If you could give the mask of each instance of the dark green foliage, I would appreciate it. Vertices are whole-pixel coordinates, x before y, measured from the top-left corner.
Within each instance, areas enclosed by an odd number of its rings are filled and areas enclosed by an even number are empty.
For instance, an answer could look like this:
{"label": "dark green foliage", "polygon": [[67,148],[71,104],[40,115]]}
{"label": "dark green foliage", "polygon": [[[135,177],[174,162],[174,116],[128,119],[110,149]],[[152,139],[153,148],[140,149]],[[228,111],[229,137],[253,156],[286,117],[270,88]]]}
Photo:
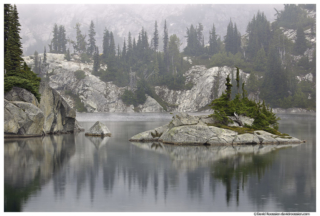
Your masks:
{"label": "dark green foliage", "polygon": [[91,21],[89,30],[89,34],[87,35],[89,35],[88,44],[87,52],[90,56],[91,55],[94,53],[96,46],[95,42],[95,38],[94,37],[96,33],[94,29],[94,25],[93,21]]}
{"label": "dark green foliage", "polygon": [[225,41],[224,39],[225,45],[225,50],[228,54],[229,51],[230,53],[235,54],[241,51],[241,35],[237,28],[236,24],[233,25],[232,21],[230,20],[229,24],[227,28],[227,34],[225,37]]}
{"label": "dark green foliage", "polygon": [[219,98],[215,99],[211,102],[211,107],[214,111],[214,114],[211,115],[219,124],[226,125],[230,122],[228,116],[233,116],[235,112],[239,115],[244,115],[255,119],[253,123],[252,128],[256,130],[260,129],[265,130],[269,130],[271,126],[276,129],[278,128],[278,122],[279,118],[277,118],[270,108],[265,105],[264,100],[263,103],[257,103],[248,99],[246,96],[244,88],[244,84],[242,84],[243,94],[241,99],[240,94],[237,94],[233,100],[230,99],[232,85],[230,84],[230,80],[229,75],[226,79],[226,91]]}
{"label": "dark green foliage", "polygon": [[65,59],[68,61],[72,60],[71,59],[70,53],[69,49],[68,49],[65,55]]}
{"label": "dark green foliage", "polygon": [[75,77],[79,80],[81,80],[85,78],[85,76],[86,76],[84,71],[82,70],[78,70],[74,72]]}
{"label": "dark green foliage", "polygon": [[[195,28],[192,24],[189,29],[188,27],[187,30],[187,45],[184,49],[184,53],[187,55],[192,56],[198,56],[204,53],[203,35],[202,30],[203,32],[203,26],[200,22]],[[212,44],[213,46],[215,45],[213,41],[214,39],[213,37],[212,40]],[[212,47],[210,48],[214,49],[214,47]],[[214,52],[214,50],[211,51]]]}
{"label": "dark green foliage", "polygon": [[81,33],[81,31],[80,27],[81,27],[80,23],[77,23],[75,27],[76,31],[76,42],[73,42],[73,45],[75,52],[80,53],[80,54],[86,52],[86,48],[87,44],[85,40],[86,36]]}
{"label": "dark green foliage", "polygon": [[307,44],[304,32],[302,26],[299,26],[297,30],[297,37],[294,48],[294,52],[298,55],[303,55],[305,51],[307,48]]}
{"label": "dark green foliage", "polygon": [[311,62],[310,64],[308,56],[303,56],[298,62],[297,64],[298,66],[303,68],[304,70],[308,70],[310,68]]}
{"label": "dark green foliage", "polygon": [[[5,57],[4,61],[5,71],[4,77],[4,81],[5,93],[11,90],[13,86],[21,87],[31,92],[38,100],[40,103],[40,99],[39,88],[41,79],[29,68],[22,58],[22,48],[19,34],[20,32],[20,25],[19,21],[18,12],[16,6],[12,7],[11,5],[5,5],[4,12],[5,10],[5,24],[4,28],[5,32],[5,39],[4,43],[5,50],[4,57]],[[35,69],[39,70],[39,65],[36,65]]]}
{"label": "dark green foliage", "polygon": [[126,89],[121,97],[122,101],[127,105],[128,105],[128,106],[132,104],[132,105],[137,106],[137,102],[136,95],[131,91]]}
{"label": "dark green foliage", "polygon": [[286,4],[284,6],[284,10],[279,12],[277,10],[277,17],[276,19],[279,25],[280,26],[289,29],[297,29],[298,25],[304,26],[305,27],[309,27],[313,25],[314,25],[314,20],[311,18],[307,17],[307,13],[302,9],[304,5]]}
{"label": "dark green foliage", "polygon": [[157,51],[158,50],[159,42],[159,38],[157,26],[157,21],[155,21],[155,29],[153,38],[153,42],[154,50]]}
{"label": "dark green foliage", "polygon": [[14,86],[18,87],[23,88],[31,92],[37,99],[40,103],[40,99],[41,95],[39,94],[39,90],[40,78],[36,79],[37,80],[32,81],[28,79],[23,78],[16,76],[5,76],[4,79],[4,89],[5,93],[11,90]]}
{"label": "dark green foliage", "polygon": [[80,61],[83,63],[87,63],[91,62],[91,60],[90,56],[86,53],[81,53],[80,56]]}
{"label": "dark green foliage", "polygon": [[266,74],[261,87],[261,97],[273,106],[275,106],[278,102],[278,100],[287,96],[287,81],[285,73],[282,67],[281,66],[281,62],[279,54],[276,47],[272,45],[269,49]]}
{"label": "dark green foliage", "polygon": [[254,68],[257,72],[258,71],[264,72],[266,70],[267,58],[264,48],[262,47],[255,56],[254,59]]}
{"label": "dark green foliage", "polygon": [[39,74],[39,62],[38,53],[36,50],[34,53],[34,72],[37,74]]}
{"label": "dark green foliage", "polygon": [[208,53],[209,55],[213,55],[219,52],[220,48],[219,50],[219,44],[218,42],[216,33],[214,23],[213,26],[211,30],[210,32],[209,30],[209,48]]}
{"label": "dark green foliage", "polygon": [[252,65],[251,67],[250,63],[246,62],[241,53],[238,53],[234,55],[232,53],[220,52],[211,57],[210,63],[207,66],[208,68],[213,67],[220,67],[227,66],[232,67],[236,66],[246,71],[251,71],[252,69]]}
{"label": "dark green foliage", "polygon": [[23,62],[22,55],[22,48],[21,39],[19,35],[20,31],[20,26],[17,8],[16,9],[16,5],[12,6],[6,6],[5,9],[5,19],[7,22],[5,27],[7,40],[6,40],[4,45],[5,49],[5,54],[4,52],[5,60],[5,67],[6,73],[20,73],[21,63]]}
{"label": "dark green foliage", "polygon": [[[6,44],[7,41],[9,37],[10,23],[10,17],[11,5],[9,4],[4,4],[4,43]],[[7,48],[5,45],[4,50],[5,54],[7,49]]]}
{"label": "dark green foliage", "polygon": [[100,67],[100,61],[99,50],[97,46],[95,49],[95,52],[93,58],[94,61],[93,66],[93,73],[99,72],[98,71]]}
{"label": "dark green foliage", "polygon": [[253,17],[252,21],[248,24],[247,28],[248,38],[248,44],[246,48],[246,54],[250,59],[254,59],[256,56],[259,50],[263,49],[261,50],[267,49],[264,51],[268,51],[269,43],[272,35],[271,34],[270,24],[263,12],[261,13],[258,11],[257,15]]}
{"label": "dark green foliage", "polygon": [[46,48],[45,46],[44,49],[44,56],[43,63],[46,64],[47,59]]}
{"label": "dark green foliage", "polygon": [[57,24],[55,24],[53,30],[53,37],[49,46],[50,48],[50,52],[53,53],[62,53],[62,54],[66,52],[66,46],[67,42],[66,35],[65,27],[61,25],[60,24],[59,28]]}

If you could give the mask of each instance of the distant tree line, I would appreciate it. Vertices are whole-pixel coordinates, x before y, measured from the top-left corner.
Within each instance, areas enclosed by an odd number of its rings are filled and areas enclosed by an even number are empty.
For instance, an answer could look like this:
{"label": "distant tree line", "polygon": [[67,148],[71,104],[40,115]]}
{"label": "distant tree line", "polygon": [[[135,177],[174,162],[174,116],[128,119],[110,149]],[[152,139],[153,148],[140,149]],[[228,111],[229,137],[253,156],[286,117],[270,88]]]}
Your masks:
{"label": "distant tree line", "polygon": [[[277,21],[271,24],[267,19],[263,12],[258,11],[247,25],[246,35],[241,36],[236,23],[231,20],[226,27],[228,31],[222,40],[217,34],[213,23],[208,36],[209,40],[205,41],[203,24],[191,25],[186,31],[187,44],[182,53],[180,50],[181,42],[175,33],[170,35],[166,20],[164,23],[163,30],[159,32],[157,20],[154,25],[154,31],[150,38],[146,30],[142,28],[137,38],[133,37],[129,31],[121,46],[115,44],[114,35],[112,31],[105,29],[103,35],[101,53],[97,47],[95,37],[96,33],[93,20],[90,24],[88,36],[81,32],[81,26],[78,22],[75,27],[76,33],[75,40],[67,39],[73,46],[74,54],[78,54],[82,62],[93,62],[93,74],[106,82],[112,81],[119,86],[130,86],[130,76],[136,76],[138,81],[135,92],[126,91],[128,98],[135,94],[135,104],[144,103],[146,94],[150,94],[155,85],[166,86],[170,89],[180,90],[192,88],[192,83],[186,83],[183,73],[196,64],[203,64],[208,67],[223,66],[237,67],[250,74],[247,84],[248,92],[260,92],[260,97],[273,107],[280,107],[297,106],[307,108],[315,108],[315,90],[303,82],[297,83],[296,75],[305,74],[311,72],[315,77],[316,53],[314,49],[313,58],[303,57],[296,63],[291,55],[302,55],[311,46],[306,39],[304,30],[315,27],[314,21],[306,16],[305,8],[313,11],[314,7],[306,5],[285,5],[284,10],[277,13]],[[51,52],[64,53],[67,60],[71,60],[70,50],[65,48],[66,40],[64,26],[54,25],[53,36],[50,49]],[[297,29],[297,38],[293,43],[285,36],[281,27]],[[163,48],[159,47],[159,40],[163,40]],[[192,64],[182,58],[192,58]],[[231,83],[235,84],[235,78],[231,76]],[[309,94],[313,100],[307,100]],[[158,35],[162,31],[162,38]]]}

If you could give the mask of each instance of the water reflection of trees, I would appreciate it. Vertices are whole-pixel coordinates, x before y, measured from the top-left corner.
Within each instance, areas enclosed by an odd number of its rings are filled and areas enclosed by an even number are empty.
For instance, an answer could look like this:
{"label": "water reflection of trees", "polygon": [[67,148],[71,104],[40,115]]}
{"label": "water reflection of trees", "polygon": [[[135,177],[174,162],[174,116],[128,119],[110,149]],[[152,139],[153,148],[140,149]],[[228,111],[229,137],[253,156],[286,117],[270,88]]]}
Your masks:
{"label": "water reflection of trees", "polygon": [[[47,136],[43,138],[35,138],[12,140],[6,140],[4,146],[4,194],[5,202],[4,207],[5,211],[21,211],[23,203],[27,201],[30,196],[40,190],[42,186],[50,180],[55,174],[70,158],[75,152],[75,148],[73,136],[68,136],[63,135],[59,136]],[[54,185],[56,191],[60,192],[64,190],[63,184]]]}
{"label": "water reflection of trees", "polygon": [[[225,187],[225,195],[226,203],[229,205],[230,200],[234,197],[238,206],[240,201],[239,199],[241,190],[243,191],[249,179],[255,178],[259,181],[263,178],[266,171],[271,168],[278,151],[282,148],[291,148],[299,145],[282,145],[278,146],[274,145],[259,146],[261,145],[249,146],[239,146],[235,147],[231,146],[215,147],[183,146],[165,145],[158,143],[131,143],[134,145],[146,150],[153,151],[158,153],[167,155],[171,160],[172,165],[176,170],[178,172],[184,169],[187,181],[187,188],[191,197],[197,196],[197,199],[201,198],[205,188],[206,167],[210,167],[210,172],[209,187],[214,197],[214,195],[217,181],[221,181]],[[166,181],[166,174],[163,180]],[[164,187],[164,191],[166,191],[166,187]]]}
{"label": "water reflection of trees", "polygon": [[[274,153],[271,154],[263,155],[255,154],[243,155],[239,154],[231,158],[222,159],[211,166],[212,174],[214,178],[220,180],[225,185],[226,189],[226,200],[227,204],[229,204],[231,196],[234,195],[236,199],[237,205],[239,205],[240,184],[243,191],[244,187],[247,182],[249,176],[251,178],[256,175],[259,181],[263,177],[265,170],[271,166],[273,161],[275,157]],[[232,183],[233,179],[236,183],[236,187],[232,189]]]}

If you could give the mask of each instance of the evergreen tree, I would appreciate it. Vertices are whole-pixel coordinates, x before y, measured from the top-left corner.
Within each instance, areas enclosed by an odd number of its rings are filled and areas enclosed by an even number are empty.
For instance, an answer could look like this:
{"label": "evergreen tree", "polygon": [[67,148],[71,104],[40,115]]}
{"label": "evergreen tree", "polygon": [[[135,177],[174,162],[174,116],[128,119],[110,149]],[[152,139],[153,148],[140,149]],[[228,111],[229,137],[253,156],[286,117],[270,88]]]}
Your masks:
{"label": "evergreen tree", "polygon": [[44,49],[44,56],[43,63],[46,64],[47,59],[46,48],[45,46]]}
{"label": "evergreen tree", "polygon": [[164,32],[163,43],[164,43],[163,47],[163,51],[166,55],[167,52],[168,44],[168,38],[169,40],[168,36],[168,32],[166,24],[166,19],[165,21],[164,28]]}
{"label": "evergreen tree", "polygon": [[226,52],[231,52],[229,53],[235,54],[241,50],[241,36],[237,29],[236,23],[234,26],[231,20],[230,21],[227,28],[227,34],[225,37],[225,48]]}
{"label": "evergreen tree", "polygon": [[307,45],[305,36],[302,26],[299,26],[297,30],[297,37],[294,48],[295,53],[299,55],[303,55],[306,49],[307,49]]}
{"label": "evergreen tree", "polygon": [[81,27],[80,23],[77,23],[75,28],[76,30],[76,48],[77,52],[81,54],[82,53],[86,52],[86,48],[87,44],[85,40],[86,36],[81,33],[80,27]]}
{"label": "evergreen tree", "polygon": [[168,72],[169,70],[169,61],[168,57],[169,59],[168,54],[168,32],[166,24],[166,20],[165,19],[164,30],[164,34],[163,41],[164,43],[163,47],[164,57],[165,71]]}
{"label": "evergreen tree", "polygon": [[267,64],[266,72],[265,77],[262,84],[261,97],[273,106],[277,104],[278,100],[283,98],[286,97],[287,93],[287,82],[286,77],[284,71],[281,66],[281,62],[278,50],[277,49],[273,44],[269,49]]}
{"label": "evergreen tree", "polygon": [[95,52],[93,58],[94,61],[93,66],[93,73],[97,73],[100,67],[99,52],[99,51],[98,47],[95,47]]}
{"label": "evergreen tree", "polygon": [[217,42],[217,37],[214,24],[213,25],[212,29],[213,30],[209,31],[209,54],[212,55],[213,55],[219,52],[218,41]]}
{"label": "evergreen tree", "polygon": [[168,54],[170,62],[170,71],[173,73],[175,73],[176,69],[176,67],[178,64],[180,59],[180,55],[179,48],[181,44],[179,38],[174,34],[170,36],[170,38],[168,48]]}
{"label": "evergreen tree", "polygon": [[58,40],[59,36],[59,32],[58,25],[56,24],[54,25],[53,34],[53,38],[51,42],[52,49],[52,53],[53,51],[54,53],[58,52],[59,42]]}
{"label": "evergreen tree", "polygon": [[[14,5],[10,15],[10,23],[8,37],[7,42],[5,45],[10,52],[10,59],[11,63],[9,67],[10,68],[5,68],[7,71],[7,73],[11,71],[11,72],[16,73],[20,73],[21,65],[23,61],[22,56],[22,47],[20,35],[19,36],[20,30],[20,26],[17,8],[16,9],[16,5]],[[9,65],[8,62],[4,65]]]}
{"label": "evergreen tree", "polygon": [[89,30],[89,34],[87,35],[89,35],[88,44],[89,45],[87,51],[88,54],[91,55],[94,53],[96,45],[95,42],[95,38],[94,38],[96,33],[94,29],[94,25],[93,21],[91,21]]}
{"label": "evergreen tree", "polygon": [[234,37],[233,24],[231,20],[230,21],[227,28],[227,34],[226,34],[224,42],[225,42],[225,48],[226,52],[229,52],[234,54],[234,48],[235,44],[234,43],[234,39],[233,41]]}
{"label": "evergreen tree", "polygon": [[[4,4],[4,44],[7,44],[8,38],[9,37],[10,23],[11,17],[10,19],[11,9],[11,5],[9,4]],[[4,54],[6,57],[6,52],[7,48],[8,47],[4,46]]]}
{"label": "evergreen tree", "polygon": [[40,101],[39,87],[40,83],[40,79],[26,64],[22,58],[22,52],[21,39],[19,35],[20,31],[20,25],[19,21],[18,12],[16,6],[5,5],[4,9],[5,27],[4,25],[5,34],[4,43],[5,51],[4,66],[5,70],[4,79],[4,89],[6,93],[11,90],[13,86],[21,87],[29,91],[34,94],[36,98]]}
{"label": "evergreen tree", "polygon": [[109,48],[110,50],[109,55],[113,57],[116,56],[115,45],[113,34],[112,30],[110,33],[110,44]]}
{"label": "evergreen tree", "polygon": [[58,44],[58,47],[57,52],[60,53],[66,53],[66,43],[67,45],[66,32],[64,26],[60,25],[59,28]]}
{"label": "evergreen tree", "polygon": [[36,50],[34,53],[34,70],[35,68],[34,72],[37,74],[39,74],[39,64],[40,66],[39,61],[38,53]]}
{"label": "evergreen tree", "polygon": [[189,29],[188,27],[187,30],[187,45],[184,50],[184,53],[188,55],[197,56],[198,56],[204,53],[204,48],[203,43],[204,45],[202,30],[203,32],[203,27],[201,23],[199,23],[199,25],[195,28],[192,24]]}
{"label": "evergreen tree", "polygon": [[105,28],[103,39],[103,55],[105,60],[106,60],[109,54],[109,48],[110,40],[109,31],[106,29]]}
{"label": "evergreen tree", "polygon": [[263,48],[267,53],[268,49],[270,40],[272,35],[271,36],[270,22],[268,22],[266,17],[263,12],[261,14],[259,10],[256,17],[255,14],[253,18],[248,24],[247,29],[247,33],[249,37],[248,40],[248,44],[246,48],[246,56],[250,58],[250,59],[254,59],[259,51]]}
{"label": "evergreen tree", "polygon": [[154,50],[157,51],[158,50],[159,42],[159,38],[157,26],[157,21],[155,21],[155,29],[153,38],[153,42]]}
{"label": "evergreen tree", "polygon": [[68,61],[72,60],[71,59],[70,52],[68,48],[65,55],[65,59]]}
{"label": "evergreen tree", "polygon": [[126,61],[127,48],[126,45],[125,38],[124,40],[122,54],[122,61]]}
{"label": "evergreen tree", "polygon": [[254,59],[254,69],[258,71],[264,72],[266,68],[267,60],[266,54],[263,47],[261,47],[261,48],[255,56]]}

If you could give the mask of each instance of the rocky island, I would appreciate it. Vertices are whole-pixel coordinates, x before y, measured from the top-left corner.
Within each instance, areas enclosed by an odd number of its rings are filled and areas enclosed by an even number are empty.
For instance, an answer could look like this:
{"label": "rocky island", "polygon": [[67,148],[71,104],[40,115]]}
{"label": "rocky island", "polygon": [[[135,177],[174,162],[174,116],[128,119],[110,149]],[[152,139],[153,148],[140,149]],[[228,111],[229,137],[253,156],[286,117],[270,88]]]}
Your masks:
{"label": "rocky island", "polygon": [[[174,115],[172,121],[166,125],[134,135],[129,141],[136,142],[160,142],[168,144],[183,145],[210,145],[214,146],[233,145],[260,144],[294,144],[303,143],[304,141],[298,139],[287,135],[277,135],[261,130],[252,130],[237,132],[233,130],[210,126],[214,121],[206,115],[200,116],[192,116],[186,113],[179,113]],[[238,124],[235,121],[234,124]]]}

